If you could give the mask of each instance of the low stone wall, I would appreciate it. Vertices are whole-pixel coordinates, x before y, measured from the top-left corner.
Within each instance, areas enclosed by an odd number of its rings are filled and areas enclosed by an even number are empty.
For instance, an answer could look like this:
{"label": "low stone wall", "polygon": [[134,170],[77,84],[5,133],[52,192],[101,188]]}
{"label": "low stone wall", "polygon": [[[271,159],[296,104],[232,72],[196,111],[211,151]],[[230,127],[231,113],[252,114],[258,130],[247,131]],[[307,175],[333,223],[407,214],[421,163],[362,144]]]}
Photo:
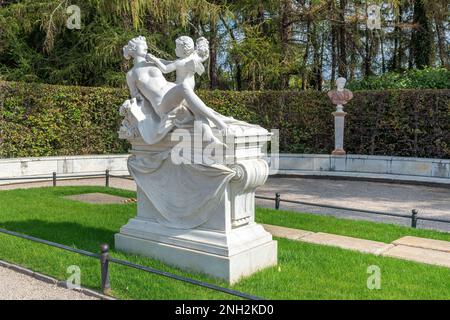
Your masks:
{"label": "low stone wall", "polygon": [[[128,155],[91,155],[89,156],[70,156],[52,157],[28,158],[0,159],[0,179],[5,178],[39,177],[44,176],[51,176],[54,171],[59,178],[69,175],[81,175],[104,174],[108,168],[111,174],[121,175],[128,174],[127,163]],[[0,184],[4,184],[24,182],[20,180],[0,180]]]}
{"label": "low stone wall", "polygon": [[371,178],[378,179],[429,182],[446,183],[450,184],[450,160],[438,159],[417,158],[382,156],[358,155],[335,156],[329,155],[291,154],[281,154],[279,160],[279,170],[278,174],[323,176],[350,177]]}
{"label": "low stone wall", "polygon": [[[334,177],[341,178],[361,178],[377,180],[435,183],[450,184],[450,160],[417,158],[358,155],[337,156],[304,154],[280,154],[279,159],[279,169],[277,174],[286,175]],[[128,174],[127,163],[128,155],[92,155],[88,156],[73,156],[30,158],[0,159],[0,179],[9,178],[50,176],[55,171],[59,178],[69,175],[79,175],[104,174],[107,168],[114,175]],[[0,184],[16,183],[22,181],[12,180],[0,180]]]}

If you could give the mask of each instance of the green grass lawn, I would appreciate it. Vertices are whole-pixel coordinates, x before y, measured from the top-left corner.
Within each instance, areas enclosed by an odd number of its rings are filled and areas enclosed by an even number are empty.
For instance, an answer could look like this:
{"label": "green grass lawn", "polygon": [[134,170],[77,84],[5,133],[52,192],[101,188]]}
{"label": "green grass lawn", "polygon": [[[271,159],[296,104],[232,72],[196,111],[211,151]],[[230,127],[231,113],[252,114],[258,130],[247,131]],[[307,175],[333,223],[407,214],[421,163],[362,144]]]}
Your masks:
{"label": "green grass lawn", "polygon": [[[241,281],[231,288],[258,296],[271,299],[450,299],[450,269],[338,249],[282,239],[277,239],[279,243],[279,265],[262,271]],[[101,187],[52,187],[23,190],[0,191],[0,227],[97,253],[100,243],[110,243],[112,255],[118,258],[225,286],[224,282],[196,274],[190,274],[148,258],[124,254],[114,250],[114,235],[135,213],[137,204],[94,205],[63,199],[65,195],[96,192],[101,192],[128,197],[135,197],[135,192]],[[78,265],[82,272],[81,278],[83,286],[99,290],[100,279],[99,264],[97,260],[0,233],[0,259],[16,263],[60,279],[68,278],[66,271],[70,265]],[[450,240],[449,234],[430,231],[417,230],[391,225],[345,220],[313,215],[258,209],[258,221],[308,230],[329,232],[388,242],[404,235],[416,235],[439,239]],[[233,297],[206,289],[148,273],[112,264],[111,269],[111,284],[114,296],[127,299],[228,299]],[[367,268],[372,265],[380,266],[382,276],[381,290],[370,290],[366,288]]]}

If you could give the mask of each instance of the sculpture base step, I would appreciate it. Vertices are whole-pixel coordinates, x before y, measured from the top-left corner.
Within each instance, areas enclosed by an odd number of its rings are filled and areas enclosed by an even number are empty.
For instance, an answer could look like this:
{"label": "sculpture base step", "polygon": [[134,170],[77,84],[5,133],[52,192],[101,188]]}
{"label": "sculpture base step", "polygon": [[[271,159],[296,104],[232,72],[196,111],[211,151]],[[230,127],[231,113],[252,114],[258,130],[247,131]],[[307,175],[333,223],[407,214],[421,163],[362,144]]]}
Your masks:
{"label": "sculpture base step", "polygon": [[334,149],[336,150],[332,151],[332,155],[334,155],[341,156],[346,155],[346,151],[343,149]]}
{"label": "sculpture base step", "polygon": [[138,254],[159,260],[168,264],[182,269],[188,271],[200,272],[216,278],[224,279],[231,284],[235,283],[244,277],[250,275],[267,267],[275,266],[277,263],[277,242],[272,240],[250,249],[231,256],[223,256],[219,255],[172,245],[161,242],[158,242],[119,233],[115,235],[115,248],[124,252]]}

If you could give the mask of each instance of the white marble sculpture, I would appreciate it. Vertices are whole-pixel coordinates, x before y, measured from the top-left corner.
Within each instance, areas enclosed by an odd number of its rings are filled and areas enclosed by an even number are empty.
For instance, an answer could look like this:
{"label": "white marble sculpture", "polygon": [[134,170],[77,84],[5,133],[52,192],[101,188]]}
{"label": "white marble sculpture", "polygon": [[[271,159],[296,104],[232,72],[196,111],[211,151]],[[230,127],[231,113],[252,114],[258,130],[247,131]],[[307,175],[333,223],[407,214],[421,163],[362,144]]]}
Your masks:
{"label": "white marble sculpture", "polygon": [[347,114],[343,109],[345,104],[346,104],[353,98],[353,94],[349,89],[345,89],[346,79],[341,77],[336,80],[337,89],[331,91],[327,93],[329,97],[336,106],[336,111],[332,113],[334,117],[335,121],[335,148],[332,152],[333,155],[344,155],[347,153],[344,149],[344,137],[345,117]]}
{"label": "white marble sculpture", "polygon": [[[119,109],[124,118],[118,135],[132,143],[131,155],[128,162],[129,170],[136,182],[138,190],[138,215],[123,226],[115,238],[116,248],[129,252],[146,255],[185,269],[198,271],[233,282],[240,278],[277,263],[277,246],[270,234],[254,221],[254,190],[265,183],[269,171],[261,149],[270,139],[269,133],[263,128],[224,116],[210,109],[195,93],[195,75],[204,73],[203,63],[209,56],[208,41],[200,37],[195,44],[191,38],[184,36],[176,39],[176,61],[167,61],[148,54],[145,38],[139,37],[131,40],[124,48],[124,58],[133,59],[133,68],[126,74],[131,96]],[[162,74],[176,71],[176,83],[168,82]],[[183,155],[179,154],[180,136],[183,136]],[[205,156],[206,151],[214,149],[213,156]],[[224,157],[217,157],[222,150]]]}

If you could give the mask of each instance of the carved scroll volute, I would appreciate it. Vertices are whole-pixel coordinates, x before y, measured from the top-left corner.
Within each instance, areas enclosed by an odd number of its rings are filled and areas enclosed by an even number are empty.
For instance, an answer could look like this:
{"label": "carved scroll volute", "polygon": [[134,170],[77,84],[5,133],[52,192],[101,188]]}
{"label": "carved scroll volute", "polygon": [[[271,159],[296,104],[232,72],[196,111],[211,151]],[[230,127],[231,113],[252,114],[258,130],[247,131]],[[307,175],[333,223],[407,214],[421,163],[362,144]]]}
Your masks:
{"label": "carved scroll volute", "polygon": [[256,159],[252,160],[243,160],[229,167],[236,172],[236,176],[232,180],[233,183],[237,183],[241,192],[248,191],[262,185],[266,182],[269,173],[269,169],[268,165],[266,161],[262,159]]}
{"label": "carved scroll volute", "polygon": [[266,161],[262,159],[255,159],[240,161],[230,167],[236,172],[236,176],[232,180],[230,184],[232,227],[238,227],[247,224],[254,220],[254,196],[256,188],[263,185],[266,181],[269,173],[269,167]]}

